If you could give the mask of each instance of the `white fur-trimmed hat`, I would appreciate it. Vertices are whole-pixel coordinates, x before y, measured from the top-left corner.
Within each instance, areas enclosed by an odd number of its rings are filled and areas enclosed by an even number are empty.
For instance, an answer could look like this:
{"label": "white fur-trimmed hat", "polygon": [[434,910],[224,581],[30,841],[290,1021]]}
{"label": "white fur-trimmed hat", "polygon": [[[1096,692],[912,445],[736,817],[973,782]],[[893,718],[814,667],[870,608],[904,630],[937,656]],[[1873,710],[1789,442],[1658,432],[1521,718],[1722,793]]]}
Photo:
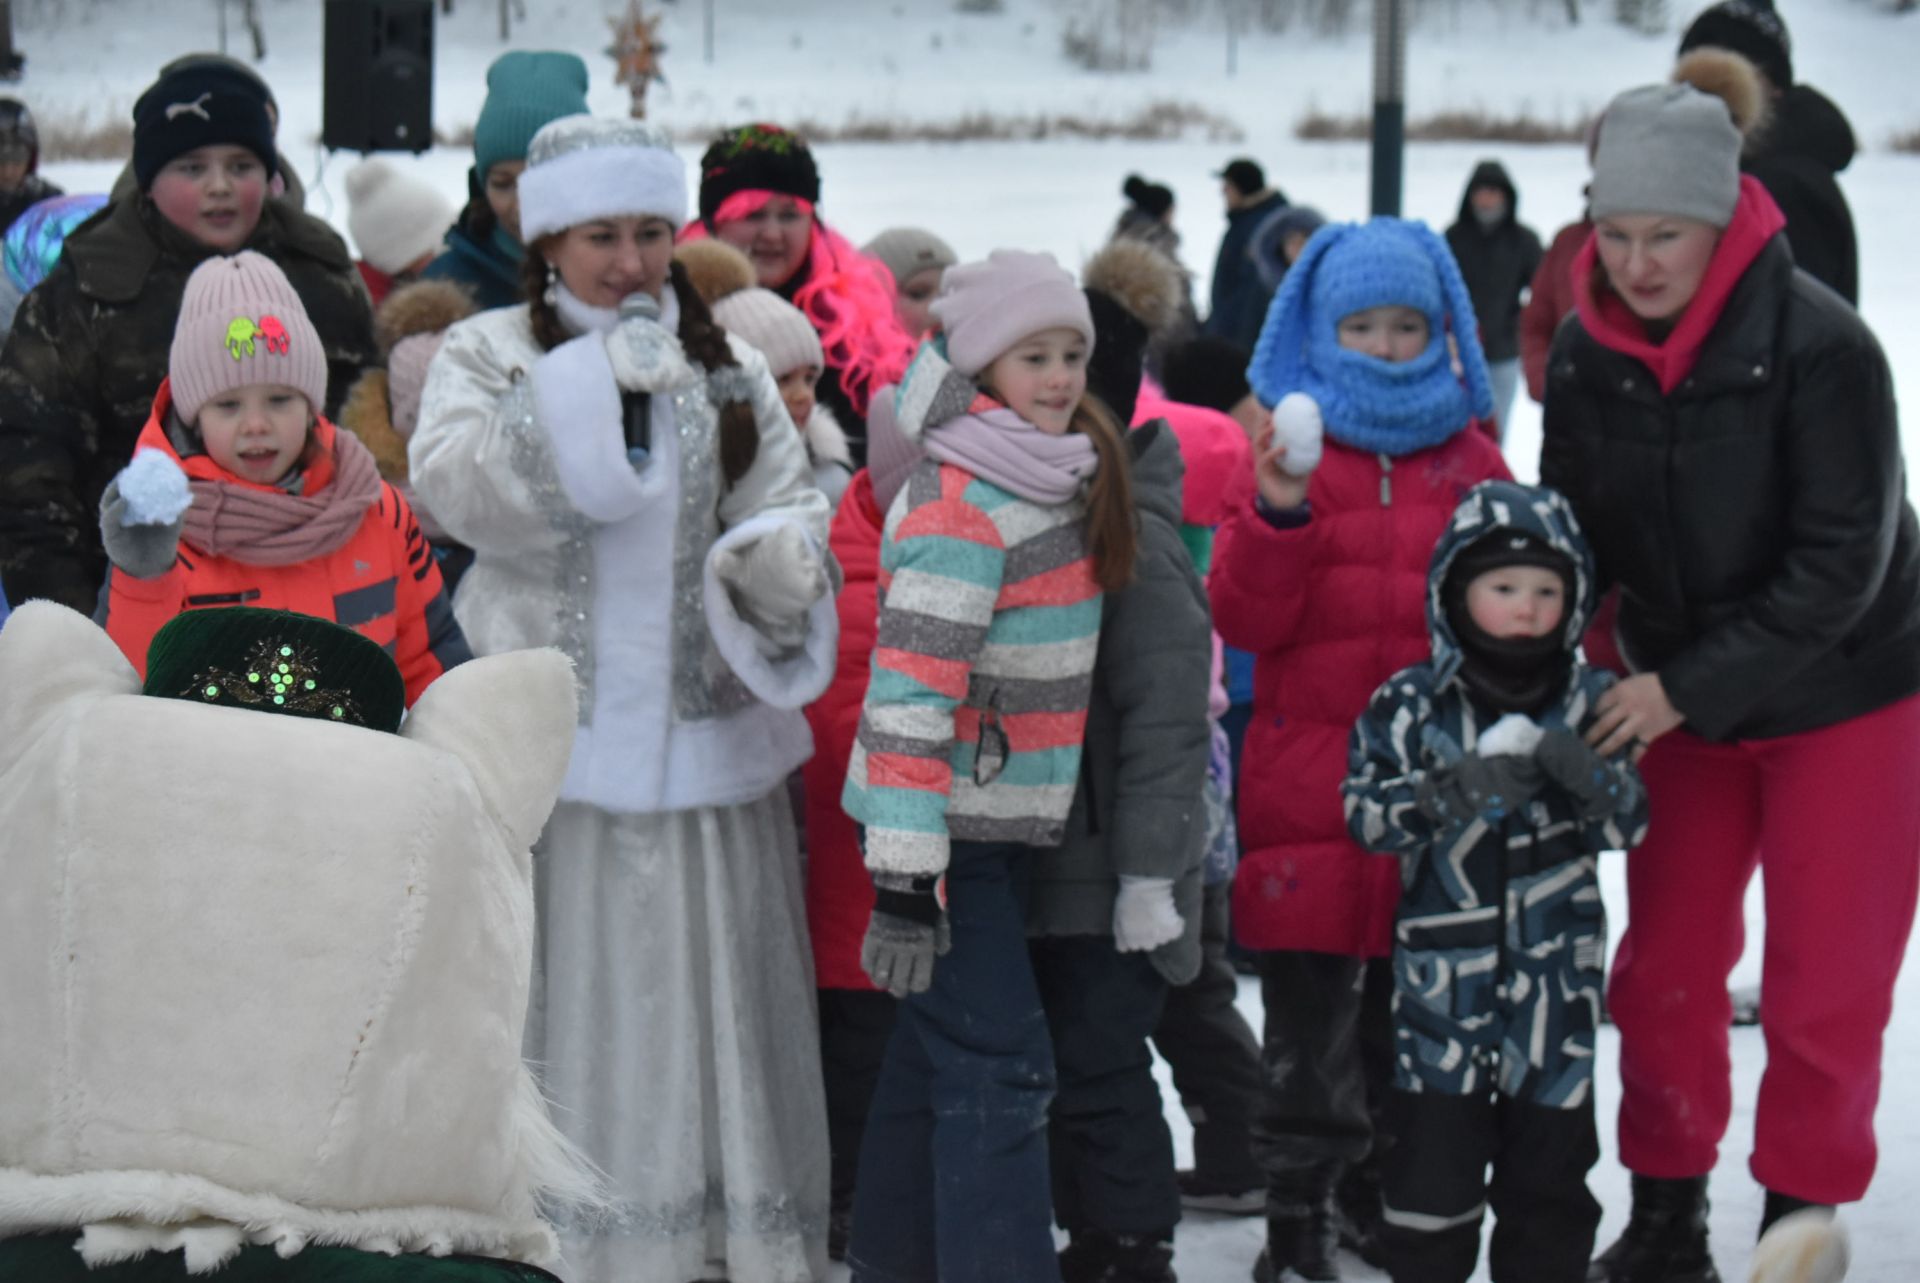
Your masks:
{"label": "white fur-trimmed hat", "polygon": [[554,120],[536,132],[528,148],[527,164],[518,181],[520,223],[523,243],[596,219],[637,215],[660,217],[678,230],[687,221],[689,201],[686,167],[663,130],[643,122],[581,115]]}

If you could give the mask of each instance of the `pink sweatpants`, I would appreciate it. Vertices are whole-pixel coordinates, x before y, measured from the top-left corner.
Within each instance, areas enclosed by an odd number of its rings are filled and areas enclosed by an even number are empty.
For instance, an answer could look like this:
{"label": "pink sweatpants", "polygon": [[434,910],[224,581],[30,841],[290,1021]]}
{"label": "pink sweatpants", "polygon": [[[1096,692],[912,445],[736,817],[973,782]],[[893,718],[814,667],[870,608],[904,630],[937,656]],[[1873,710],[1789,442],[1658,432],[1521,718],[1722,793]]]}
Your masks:
{"label": "pink sweatpants", "polygon": [[1831,727],[1781,738],[1716,744],[1679,730],[1657,741],[1641,764],[1652,806],[1649,838],[1628,857],[1628,923],[1613,968],[1608,1004],[1621,1035],[1620,1157],[1629,1171],[1657,1178],[1692,1178],[1712,1171],[1731,1110],[1728,977],[1744,946],[1742,898],[1757,865],[1764,868],[1765,926],[1760,1018],[1769,1053],[1757,1105],[1751,1172],[1768,1189],[1825,1204],[1858,1200],[1868,1187],[1878,1155],[1871,1123],[1880,1088],[1882,1039],[1920,888],[1920,695]]}

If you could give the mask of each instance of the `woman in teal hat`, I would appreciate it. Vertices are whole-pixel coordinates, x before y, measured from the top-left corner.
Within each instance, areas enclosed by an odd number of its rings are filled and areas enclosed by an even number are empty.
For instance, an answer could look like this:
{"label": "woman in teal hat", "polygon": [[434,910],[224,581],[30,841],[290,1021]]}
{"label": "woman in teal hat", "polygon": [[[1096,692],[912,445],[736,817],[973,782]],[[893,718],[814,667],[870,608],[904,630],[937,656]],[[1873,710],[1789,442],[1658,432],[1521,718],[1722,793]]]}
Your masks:
{"label": "woman in teal hat", "polygon": [[517,183],[532,136],[544,125],[563,116],[587,113],[588,69],[578,56],[564,52],[515,50],[502,55],[487,70],[488,94],[474,129],[475,164],[469,171],[469,201],[447,236],[447,248],[424,269],[423,277],[452,280],[467,288],[482,310],[515,305],[524,301],[519,278],[524,251],[519,228]]}

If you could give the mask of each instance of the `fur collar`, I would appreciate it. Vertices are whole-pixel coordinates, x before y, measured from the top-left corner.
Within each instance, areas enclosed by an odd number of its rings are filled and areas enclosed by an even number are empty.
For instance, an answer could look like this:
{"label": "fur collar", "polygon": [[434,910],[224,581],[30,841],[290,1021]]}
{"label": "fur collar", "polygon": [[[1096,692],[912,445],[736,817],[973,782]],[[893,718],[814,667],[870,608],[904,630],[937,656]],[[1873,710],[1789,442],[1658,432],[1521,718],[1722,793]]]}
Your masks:
{"label": "fur collar", "polygon": [[852,472],[854,465],[846,433],[829,408],[823,403],[816,402],[803,432],[810,459],[815,463],[837,463]]}
{"label": "fur collar", "polygon": [[341,409],[338,424],[360,440],[374,456],[381,478],[391,483],[405,484],[409,478],[407,443],[391,423],[388,376],[384,369],[370,368],[354,383]]}

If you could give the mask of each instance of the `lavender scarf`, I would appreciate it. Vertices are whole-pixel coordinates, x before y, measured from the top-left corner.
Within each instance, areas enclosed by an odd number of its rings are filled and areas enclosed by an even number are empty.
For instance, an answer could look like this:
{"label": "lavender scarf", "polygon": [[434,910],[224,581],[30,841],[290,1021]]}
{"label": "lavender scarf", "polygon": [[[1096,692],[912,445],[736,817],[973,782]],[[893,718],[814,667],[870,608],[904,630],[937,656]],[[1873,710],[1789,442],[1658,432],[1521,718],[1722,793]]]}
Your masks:
{"label": "lavender scarf", "polygon": [[1041,431],[1009,408],[998,408],[965,414],[928,429],[924,438],[926,455],[957,466],[1015,495],[1045,506],[1055,506],[1073,499],[1098,466],[1098,451],[1089,437],[1077,432],[1055,435]]}

